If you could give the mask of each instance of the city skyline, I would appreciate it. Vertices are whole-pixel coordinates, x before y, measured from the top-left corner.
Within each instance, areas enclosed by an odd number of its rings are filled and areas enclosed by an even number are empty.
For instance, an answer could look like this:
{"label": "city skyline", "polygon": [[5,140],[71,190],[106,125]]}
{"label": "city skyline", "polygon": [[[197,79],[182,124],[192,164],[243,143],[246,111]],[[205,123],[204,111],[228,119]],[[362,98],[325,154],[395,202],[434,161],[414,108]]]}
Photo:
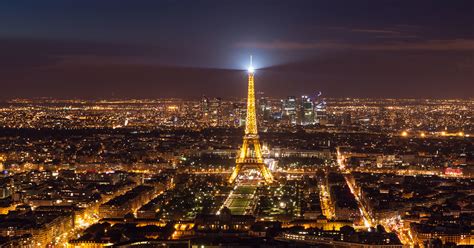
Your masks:
{"label": "city skyline", "polygon": [[5,2],[0,4],[0,19],[4,28],[0,29],[1,99],[45,97],[62,98],[161,98],[165,97],[196,98],[203,94],[214,96],[231,97],[246,96],[241,86],[248,55],[254,54],[260,85],[256,90],[275,96],[300,95],[322,90],[329,97],[422,98],[472,98],[474,68],[472,60],[474,50],[473,1],[419,1],[415,2],[395,1],[388,3],[377,1],[348,2],[342,1],[321,2],[317,1],[242,1],[229,3],[220,1],[124,1],[92,1],[68,2],[47,0],[43,1]]}

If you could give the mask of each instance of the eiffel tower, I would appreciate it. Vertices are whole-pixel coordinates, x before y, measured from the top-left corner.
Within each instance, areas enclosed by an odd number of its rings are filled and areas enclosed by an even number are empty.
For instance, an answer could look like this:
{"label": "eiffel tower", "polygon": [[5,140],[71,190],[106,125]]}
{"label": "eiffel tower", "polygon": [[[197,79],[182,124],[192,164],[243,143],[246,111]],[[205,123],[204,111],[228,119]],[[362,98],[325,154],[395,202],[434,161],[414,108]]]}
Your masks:
{"label": "eiffel tower", "polygon": [[228,181],[229,183],[233,183],[239,174],[243,169],[251,169],[253,168],[259,170],[265,181],[268,185],[273,182],[273,177],[270,170],[268,168],[264,163],[257,129],[256,108],[255,103],[254,78],[254,69],[252,66],[252,56],[250,56],[250,66],[248,70],[248,86],[247,109],[245,132],[243,139],[243,143],[236,160],[236,165]]}

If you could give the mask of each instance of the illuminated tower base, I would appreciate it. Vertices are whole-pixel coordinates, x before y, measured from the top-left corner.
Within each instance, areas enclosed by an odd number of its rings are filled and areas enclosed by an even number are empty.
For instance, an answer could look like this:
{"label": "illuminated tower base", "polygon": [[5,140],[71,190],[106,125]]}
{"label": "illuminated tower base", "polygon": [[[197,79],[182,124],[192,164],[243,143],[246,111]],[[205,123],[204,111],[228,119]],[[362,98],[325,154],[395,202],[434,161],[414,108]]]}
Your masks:
{"label": "illuminated tower base", "polygon": [[248,86],[247,109],[246,123],[245,134],[243,139],[243,143],[236,161],[236,166],[228,181],[232,184],[243,169],[256,169],[260,172],[264,179],[268,184],[273,182],[273,177],[268,167],[264,164],[257,128],[254,85],[254,71],[252,67],[252,60],[250,60],[250,65],[248,77]]}
{"label": "illuminated tower base", "polygon": [[273,177],[271,172],[263,161],[259,140],[258,136],[254,137],[244,137],[243,144],[240,150],[240,155],[236,162],[236,165],[229,179],[229,183],[233,183],[242,170],[247,169],[255,169],[259,171],[263,177],[266,183],[273,183]]}

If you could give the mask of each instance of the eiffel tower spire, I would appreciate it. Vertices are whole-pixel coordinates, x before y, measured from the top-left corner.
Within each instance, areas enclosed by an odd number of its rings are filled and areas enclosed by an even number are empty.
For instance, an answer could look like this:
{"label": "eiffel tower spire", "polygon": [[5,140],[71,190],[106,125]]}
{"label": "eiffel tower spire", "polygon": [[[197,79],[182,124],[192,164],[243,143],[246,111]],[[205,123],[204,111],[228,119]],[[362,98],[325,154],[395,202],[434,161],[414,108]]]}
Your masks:
{"label": "eiffel tower spire", "polygon": [[233,183],[243,168],[254,168],[258,169],[264,178],[266,183],[270,183],[273,181],[273,177],[268,167],[264,164],[258,135],[257,124],[255,100],[254,79],[254,69],[252,63],[252,56],[250,56],[250,65],[248,69],[248,84],[247,111],[245,133],[243,139],[243,143],[236,161],[236,166],[229,179],[229,183]]}

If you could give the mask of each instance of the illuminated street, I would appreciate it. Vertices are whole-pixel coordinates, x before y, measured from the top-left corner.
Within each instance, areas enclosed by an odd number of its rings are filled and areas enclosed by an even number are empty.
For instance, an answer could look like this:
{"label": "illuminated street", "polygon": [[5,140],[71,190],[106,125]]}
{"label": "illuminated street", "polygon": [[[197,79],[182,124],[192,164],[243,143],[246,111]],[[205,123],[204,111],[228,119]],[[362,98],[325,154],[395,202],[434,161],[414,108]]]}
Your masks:
{"label": "illuminated street", "polygon": [[333,206],[335,205],[331,202],[331,200],[327,185],[326,185],[322,182],[317,186],[319,186],[320,192],[320,196],[321,206],[323,213],[324,216],[329,219],[333,219],[335,218],[335,214]]}

